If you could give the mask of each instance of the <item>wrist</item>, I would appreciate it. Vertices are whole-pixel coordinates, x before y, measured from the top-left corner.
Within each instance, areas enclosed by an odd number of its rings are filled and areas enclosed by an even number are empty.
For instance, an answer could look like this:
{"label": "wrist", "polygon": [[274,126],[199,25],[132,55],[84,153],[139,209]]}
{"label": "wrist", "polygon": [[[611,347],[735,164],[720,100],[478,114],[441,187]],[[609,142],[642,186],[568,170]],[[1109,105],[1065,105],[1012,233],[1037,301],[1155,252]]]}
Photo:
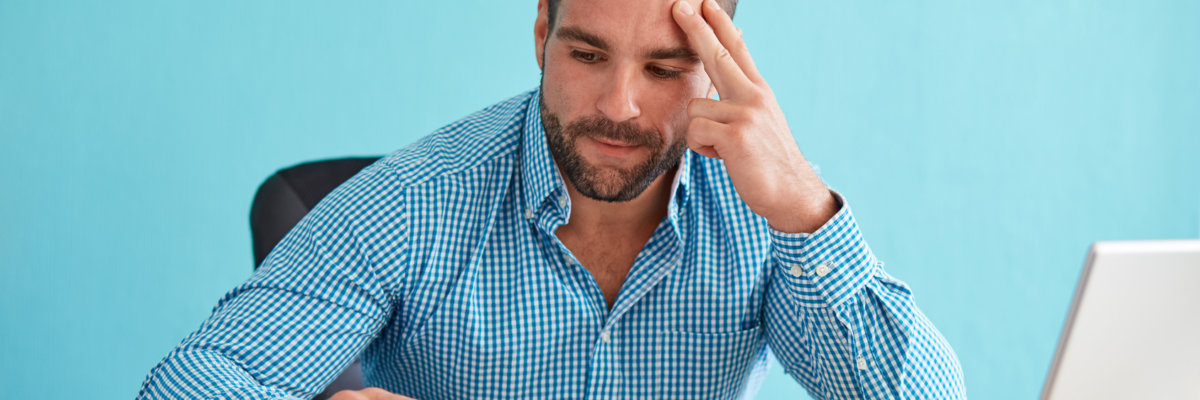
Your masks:
{"label": "wrist", "polygon": [[827,188],[823,188],[817,195],[803,196],[804,200],[797,202],[789,202],[792,206],[781,209],[779,213],[767,218],[768,224],[777,231],[788,233],[813,233],[831,219],[839,210],[839,202]]}

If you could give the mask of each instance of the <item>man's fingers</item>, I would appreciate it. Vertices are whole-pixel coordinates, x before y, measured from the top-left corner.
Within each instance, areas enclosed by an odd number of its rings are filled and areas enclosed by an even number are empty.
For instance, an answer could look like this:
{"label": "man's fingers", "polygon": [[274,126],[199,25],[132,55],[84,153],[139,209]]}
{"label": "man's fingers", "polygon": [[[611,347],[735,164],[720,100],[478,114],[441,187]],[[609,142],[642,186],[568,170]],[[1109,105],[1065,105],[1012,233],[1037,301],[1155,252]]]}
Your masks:
{"label": "man's fingers", "polygon": [[733,103],[720,101],[707,98],[694,98],[690,100],[686,110],[689,118],[705,118],[724,123],[730,123],[738,121],[743,121],[754,118],[745,107]]}
{"label": "man's fingers", "polygon": [[726,48],[743,73],[752,81],[761,84],[761,78],[745,43],[740,30],[736,27],[728,14],[721,9],[717,0],[703,0],[703,16],[710,26],[719,42]]}
{"label": "man's fingers", "polygon": [[694,118],[689,122],[686,140],[688,145],[693,151],[710,158],[722,158],[717,149],[718,145],[730,128],[728,125],[705,118]]}
{"label": "man's fingers", "polygon": [[343,390],[336,393],[329,400],[416,400],[409,397],[403,396],[389,392],[383,389],[375,387],[370,387],[364,389],[355,391],[349,390]]}
{"label": "man's fingers", "polygon": [[738,65],[728,50],[721,44],[709,23],[697,12],[687,0],[677,0],[673,8],[673,15],[677,23],[686,34],[691,45],[698,53],[707,73],[710,77],[722,99],[734,97],[753,85]]}

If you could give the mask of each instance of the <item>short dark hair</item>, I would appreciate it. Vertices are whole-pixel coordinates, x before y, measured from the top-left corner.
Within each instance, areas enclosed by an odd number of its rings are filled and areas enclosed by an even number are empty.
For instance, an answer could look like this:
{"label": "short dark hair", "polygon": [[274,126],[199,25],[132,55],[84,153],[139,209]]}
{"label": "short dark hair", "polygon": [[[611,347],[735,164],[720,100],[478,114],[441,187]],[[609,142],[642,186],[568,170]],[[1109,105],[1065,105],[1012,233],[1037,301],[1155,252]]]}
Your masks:
{"label": "short dark hair", "polygon": [[[548,0],[548,6],[547,10],[548,14],[548,26],[550,31],[553,31],[556,22],[558,5],[561,0]],[[721,8],[727,12],[731,18],[734,16],[738,0],[717,0],[721,6]]]}

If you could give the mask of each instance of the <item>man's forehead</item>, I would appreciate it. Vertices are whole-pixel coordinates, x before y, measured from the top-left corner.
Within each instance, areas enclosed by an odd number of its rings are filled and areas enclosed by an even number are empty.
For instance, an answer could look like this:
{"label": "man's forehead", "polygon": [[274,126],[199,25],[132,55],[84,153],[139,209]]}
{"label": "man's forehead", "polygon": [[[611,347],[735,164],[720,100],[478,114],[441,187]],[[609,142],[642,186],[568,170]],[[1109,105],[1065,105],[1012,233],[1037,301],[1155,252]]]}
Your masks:
{"label": "man's forehead", "polygon": [[[670,12],[677,0],[559,0],[557,8],[561,10],[573,8],[584,9],[591,11],[602,10],[623,11],[630,14],[653,16],[665,16],[670,19]],[[695,10],[699,8],[703,0],[682,0],[691,4]],[[651,10],[656,10],[657,12],[646,13]]]}
{"label": "man's forehead", "polygon": [[[634,47],[627,50],[640,51],[655,48],[688,47],[686,36],[674,20],[671,11],[676,0],[562,0],[557,15],[556,27],[569,27],[598,37],[615,47]],[[701,0],[685,0],[698,6]]]}

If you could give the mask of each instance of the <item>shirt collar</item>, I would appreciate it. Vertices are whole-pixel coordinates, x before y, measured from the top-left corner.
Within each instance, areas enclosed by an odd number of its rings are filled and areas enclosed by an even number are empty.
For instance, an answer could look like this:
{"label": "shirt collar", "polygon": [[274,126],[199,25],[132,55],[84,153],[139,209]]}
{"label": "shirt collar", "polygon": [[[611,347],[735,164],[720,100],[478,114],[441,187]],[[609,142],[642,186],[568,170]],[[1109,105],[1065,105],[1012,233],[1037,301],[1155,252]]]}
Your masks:
{"label": "shirt collar", "polygon": [[564,185],[561,175],[549,152],[541,117],[540,88],[532,93],[532,98],[528,104],[522,135],[521,158],[522,172],[522,185],[524,189],[524,208],[530,212],[538,212],[543,201],[556,189]]}
{"label": "shirt collar", "polygon": [[[564,181],[549,151],[542,122],[540,102],[540,88],[532,92],[532,99],[528,102],[522,134],[521,157],[521,173],[523,192],[523,206],[532,213],[538,213],[545,199],[559,189],[565,195],[566,191]],[[691,170],[692,158],[696,156],[689,148],[684,153],[672,183],[672,194],[668,207],[669,215],[673,217],[685,206],[692,173]]]}

